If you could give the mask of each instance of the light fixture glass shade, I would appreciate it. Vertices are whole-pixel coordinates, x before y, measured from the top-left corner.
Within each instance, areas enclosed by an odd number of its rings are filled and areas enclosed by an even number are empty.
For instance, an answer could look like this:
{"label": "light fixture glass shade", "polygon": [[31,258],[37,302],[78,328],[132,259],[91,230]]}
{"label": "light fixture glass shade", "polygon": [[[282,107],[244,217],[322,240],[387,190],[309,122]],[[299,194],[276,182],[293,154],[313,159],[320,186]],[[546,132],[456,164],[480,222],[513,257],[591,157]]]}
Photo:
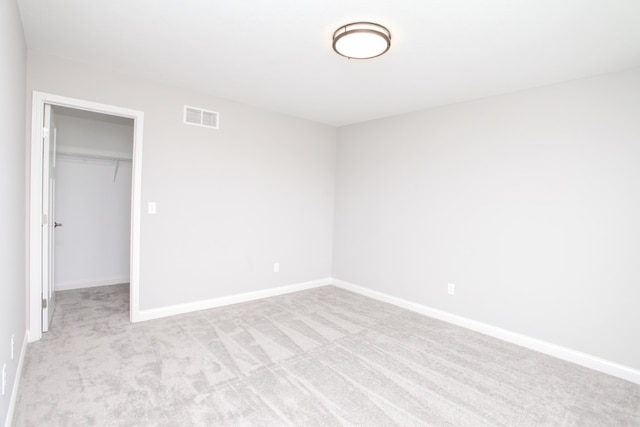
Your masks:
{"label": "light fixture glass shade", "polygon": [[378,24],[366,22],[358,22],[345,25],[335,31],[333,37],[333,48],[338,54],[351,59],[367,59],[374,58],[383,54],[390,48],[391,35],[388,29]]}

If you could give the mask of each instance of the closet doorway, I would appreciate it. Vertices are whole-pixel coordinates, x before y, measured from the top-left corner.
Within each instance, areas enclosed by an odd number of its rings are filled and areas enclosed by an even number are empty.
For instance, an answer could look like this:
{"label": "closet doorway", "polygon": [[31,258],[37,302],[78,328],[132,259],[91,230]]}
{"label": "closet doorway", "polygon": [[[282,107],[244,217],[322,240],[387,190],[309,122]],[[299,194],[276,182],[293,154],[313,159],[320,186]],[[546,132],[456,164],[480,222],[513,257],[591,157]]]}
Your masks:
{"label": "closet doorway", "polygon": [[132,119],[58,106],[52,106],[51,116],[56,132],[54,205],[55,237],[54,282],[56,291],[129,283],[129,254],[131,210],[131,189],[134,123]]}
{"label": "closet doorway", "polygon": [[138,297],[140,221],[140,188],[143,112],[47,94],[34,91],[31,158],[29,325],[29,341],[36,341],[48,330],[51,317],[55,308],[55,291],[121,283],[130,283],[130,320],[137,321]]}

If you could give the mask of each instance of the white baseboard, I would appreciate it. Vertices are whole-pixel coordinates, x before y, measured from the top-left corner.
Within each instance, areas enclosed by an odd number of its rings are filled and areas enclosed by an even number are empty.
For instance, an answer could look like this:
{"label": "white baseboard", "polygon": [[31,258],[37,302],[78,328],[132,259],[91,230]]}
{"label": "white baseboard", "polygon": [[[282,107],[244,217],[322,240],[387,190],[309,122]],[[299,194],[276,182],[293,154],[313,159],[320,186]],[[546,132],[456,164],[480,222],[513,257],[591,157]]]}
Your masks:
{"label": "white baseboard", "polygon": [[129,283],[130,279],[129,276],[122,276],[122,277],[103,279],[105,280],[78,281],[80,282],[68,282],[56,283],[56,291],[60,291],[104,286],[114,285],[118,284]]}
{"label": "white baseboard", "polygon": [[11,394],[7,413],[5,421],[5,427],[11,427],[12,425],[15,408],[17,401],[20,381],[22,374],[23,365],[24,359],[26,352],[28,340],[28,334],[26,330],[25,333],[20,351],[18,362],[16,370],[15,377]]}
{"label": "white baseboard", "polygon": [[428,316],[478,332],[552,356],[635,383],[640,385],[640,371],[636,369],[600,358],[541,340],[507,330],[420,304],[415,303],[380,292],[334,278],[331,283],[336,286],[380,301],[388,303]]}
{"label": "white baseboard", "polygon": [[145,310],[140,310],[137,315],[136,321],[144,321],[203,310],[213,308],[250,301],[314,288],[332,284],[332,279],[327,278],[318,280],[289,285],[280,287],[234,295],[187,303]]}

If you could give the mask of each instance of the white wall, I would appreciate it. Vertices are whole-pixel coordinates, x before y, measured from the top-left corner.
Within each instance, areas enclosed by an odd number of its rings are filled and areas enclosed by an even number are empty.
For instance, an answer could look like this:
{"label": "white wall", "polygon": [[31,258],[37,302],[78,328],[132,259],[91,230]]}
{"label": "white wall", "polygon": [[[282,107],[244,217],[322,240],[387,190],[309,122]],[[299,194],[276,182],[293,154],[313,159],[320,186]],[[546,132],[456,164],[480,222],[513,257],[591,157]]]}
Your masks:
{"label": "white wall", "polygon": [[[334,277],[381,292],[610,360],[636,369],[640,368],[639,312],[640,285],[640,70],[573,82],[346,127],[339,131],[334,258]],[[448,282],[457,284],[455,296],[446,295]]]}
{"label": "white wall", "polygon": [[[142,166],[142,203],[156,202],[158,214],[154,215],[142,214],[140,304],[142,310],[254,291],[329,277],[331,270],[336,132],[333,128],[248,107],[237,103],[109,72],[105,70],[29,51],[27,85],[29,93],[34,90],[144,111],[144,142]],[[182,124],[182,109],[185,104],[221,112],[221,129],[215,130]],[[280,262],[280,273],[273,273],[274,262]]]}
{"label": "white wall", "polygon": [[[131,162],[120,162],[114,181],[116,165],[114,161],[87,160],[58,156],[56,168],[56,221],[62,223],[62,227],[56,228],[55,255],[55,285],[57,290],[73,289],[101,285],[129,282],[129,258],[131,203]],[[57,128],[57,151],[75,153],[112,155],[131,159],[132,154],[133,130],[133,120],[65,108],[53,107]]]}
{"label": "white wall", "polygon": [[131,158],[133,149],[133,121],[132,119],[57,106],[53,107],[58,123],[58,150],[108,155]]}
{"label": "white wall", "polygon": [[[5,363],[7,367],[7,387],[4,395],[0,396],[0,422],[4,423],[9,411],[9,404],[14,389],[19,356],[26,330],[25,321],[26,302],[25,297],[26,282],[25,275],[25,217],[26,213],[25,206],[25,93],[26,49],[21,22],[15,1],[0,1],[0,94],[0,132],[2,136],[0,162],[0,223],[3,227],[0,240],[0,370]],[[15,357],[11,360],[10,343],[11,335],[15,336]]]}

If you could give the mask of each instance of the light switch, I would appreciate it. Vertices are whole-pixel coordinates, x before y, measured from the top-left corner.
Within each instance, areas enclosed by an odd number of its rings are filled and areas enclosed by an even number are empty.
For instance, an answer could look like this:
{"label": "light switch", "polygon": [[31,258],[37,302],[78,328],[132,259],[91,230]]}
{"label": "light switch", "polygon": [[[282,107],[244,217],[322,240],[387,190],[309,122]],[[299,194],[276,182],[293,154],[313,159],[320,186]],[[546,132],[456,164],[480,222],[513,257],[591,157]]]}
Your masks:
{"label": "light switch", "polygon": [[156,214],[157,210],[156,209],[156,202],[149,202],[148,205],[148,214]]}

